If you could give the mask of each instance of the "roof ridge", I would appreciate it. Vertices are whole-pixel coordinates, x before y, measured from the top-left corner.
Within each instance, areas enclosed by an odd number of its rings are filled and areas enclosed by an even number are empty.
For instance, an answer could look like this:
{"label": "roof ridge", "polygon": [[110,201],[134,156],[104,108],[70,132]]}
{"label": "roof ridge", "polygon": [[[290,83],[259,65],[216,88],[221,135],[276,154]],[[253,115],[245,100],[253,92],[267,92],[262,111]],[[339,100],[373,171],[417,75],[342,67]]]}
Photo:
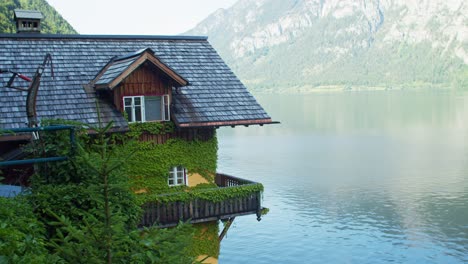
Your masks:
{"label": "roof ridge", "polygon": [[177,40],[200,41],[205,41],[209,38],[206,36],[197,36],[175,35],[90,35],[68,34],[40,34],[42,33],[34,34],[29,33],[27,34],[17,33],[19,34],[0,34],[0,38],[26,39],[84,39],[97,40],[104,39],[127,40],[129,39],[134,40]]}
{"label": "roof ridge", "polygon": [[154,56],[154,52],[151,48],[147,47],[148,48],[143,48],[138,50],[138,51],[127,53],[120,56],[114,56],[111,60],[111,62],[115,62],[124,60],[139,56],[143,54],[144,52],[148,51],[152,53]]}

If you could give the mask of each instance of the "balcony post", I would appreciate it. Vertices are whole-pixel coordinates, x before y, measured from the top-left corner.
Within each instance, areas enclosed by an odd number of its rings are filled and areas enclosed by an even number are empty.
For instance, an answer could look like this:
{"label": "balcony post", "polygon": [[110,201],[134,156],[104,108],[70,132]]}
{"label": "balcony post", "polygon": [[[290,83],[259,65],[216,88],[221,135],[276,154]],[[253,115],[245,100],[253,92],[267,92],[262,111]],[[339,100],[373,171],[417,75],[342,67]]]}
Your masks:
{"label": "balcony post", "polygon": [[261,221],[261,213],[262,209],[261,202],[261,192],[259,192],[255,195],[257,195],[257,210],[256,214],[257,218],[257,221]]}

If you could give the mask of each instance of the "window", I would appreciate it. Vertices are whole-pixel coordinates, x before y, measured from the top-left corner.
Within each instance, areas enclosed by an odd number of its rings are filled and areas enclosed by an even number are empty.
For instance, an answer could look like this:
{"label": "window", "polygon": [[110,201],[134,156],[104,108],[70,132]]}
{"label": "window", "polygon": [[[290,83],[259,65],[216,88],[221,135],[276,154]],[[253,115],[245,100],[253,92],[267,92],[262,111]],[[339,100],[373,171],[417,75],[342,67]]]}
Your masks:
{"label": "window", "polygon": [[184,167],[180,166],[175,166],[177,167],[172,167],[169,171],[168,185],[171,186],[188,185],[187,178],[187,171]]}
{"label": "window", "polygon": [[129,122],[135,122],[158,121],[169,121],[170,117],[170,110],[169,95],[165,95],[161,96],[123,96],[123,104],[124,110],[127,115]]}

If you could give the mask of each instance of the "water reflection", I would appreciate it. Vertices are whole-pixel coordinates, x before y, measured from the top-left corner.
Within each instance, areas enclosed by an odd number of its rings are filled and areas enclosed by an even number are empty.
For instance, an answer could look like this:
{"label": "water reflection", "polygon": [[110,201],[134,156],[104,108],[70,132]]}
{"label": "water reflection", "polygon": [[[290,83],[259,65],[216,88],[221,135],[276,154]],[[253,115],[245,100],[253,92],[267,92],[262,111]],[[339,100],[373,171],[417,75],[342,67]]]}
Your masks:
{"label": "water reflection", "polygon": [[468,109],[466,105],[468,96],[436,92],[422,93],[406,92],[373,93],[326,94],[302,96],[269,95],[260,97],[261,102],[275,119],[281,120],[282,125],[273,126],[227,129],[219,130],[219,170],[265,183],[264,203],[271,210],[261,223],[256,223],[255,217],[239,217],[222,246],[220,263],[460,263],[468,261],[468,204],[467,131]]}

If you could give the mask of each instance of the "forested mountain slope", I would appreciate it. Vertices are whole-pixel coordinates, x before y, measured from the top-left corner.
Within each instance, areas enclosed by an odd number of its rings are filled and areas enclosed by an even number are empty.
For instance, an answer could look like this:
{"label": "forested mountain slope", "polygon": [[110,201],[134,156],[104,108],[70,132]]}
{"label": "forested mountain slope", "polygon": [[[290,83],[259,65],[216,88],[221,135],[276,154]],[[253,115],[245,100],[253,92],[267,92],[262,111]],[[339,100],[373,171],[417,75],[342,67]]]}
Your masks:
{"label": "forested mountain slope", "polygon": [[240,0],[228,9],[221,9],[211,15],[186,34],[208,35],[210,41],[236,73],[252,89],[261,89],[291,87],[313,87],[323,85],[396,87],[394,86],[466,86],[468,77],[468,3],[464,0],[362,0],[355,1],[335,0]]}
{"label": "forested mountain slope", "polygon": [[14,20],[14,9],[18,9],[35,10],[41,11],[45,18],[42,24],[42,33],[67,34],[75,34],[77,33],[69,23],[65,20],[62,17],[59,13],[44,0],[0,0],[0,33],[16,33],[16,28]]}

